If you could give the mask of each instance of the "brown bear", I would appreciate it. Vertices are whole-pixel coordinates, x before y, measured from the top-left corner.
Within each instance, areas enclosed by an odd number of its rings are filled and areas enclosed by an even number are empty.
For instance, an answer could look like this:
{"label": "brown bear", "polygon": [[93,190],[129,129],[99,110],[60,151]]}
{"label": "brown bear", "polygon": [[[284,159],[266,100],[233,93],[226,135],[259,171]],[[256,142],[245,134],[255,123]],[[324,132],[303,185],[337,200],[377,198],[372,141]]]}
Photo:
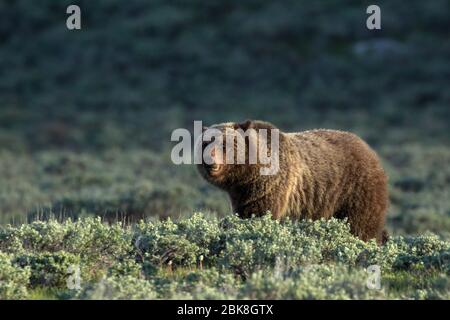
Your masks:
{"label": "brown bear", "polygon": [[[365,241],[375,238],[378,243],[382,243],[388,238],[384,228],[386,212],[388,205],[387,177],[375,152],[361,139],[352,133],[334,130],[320,129],[294,133],[281,132],[271,124],[266,122],[249,120],[243,123],[222,123],[210,127],[222,133],[222,145],[210,146],[214,140],[200,139],[202,155],[210,147],[207,153],[208,161],[202,161],[198,168],[202,176],[212,184],[226,191],[230,197],[233,211],[243,218],[262,215],[269,211],[276,220],[287,217],[297,219],[346,218],[354,235]],[[257,132],[262,129],[278,131],[278,147],[277,154],[279,170],[274,174],[261,174],[261,168],[269,164],[253,163],[248,161],[251,143],[249,137],[241,133],[252,131]],[[233,163],[224,160],[227,152],[225,139],[231,135],[244,138],[246,159],[244,163],[236,161],[239,150],[233,150]],[[272,153],[270,132],[267,132],[266,142],[268,155]],[[236,149],[237,145],[237,138],[232,145]],[[216,161],[219,155],[223,156],[221,161]]]}

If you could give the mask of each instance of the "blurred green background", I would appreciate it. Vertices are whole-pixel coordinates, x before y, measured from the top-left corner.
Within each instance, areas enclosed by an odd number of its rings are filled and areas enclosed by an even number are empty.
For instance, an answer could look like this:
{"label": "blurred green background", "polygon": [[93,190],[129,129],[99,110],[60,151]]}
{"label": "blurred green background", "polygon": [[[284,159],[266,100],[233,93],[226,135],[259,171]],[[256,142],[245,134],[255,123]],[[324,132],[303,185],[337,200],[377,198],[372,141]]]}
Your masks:
{"label": "blurred green background", "polygon": [[[380,154],[390,177],[391,205],[388,222],[390,232],[416,234],[429,230],[448,238],[450,234],[450,0],[418,1],[375,1],[381,8],[382,30],[369,31],[366,27],[368,1],[261,1],[202,1],[196,0],[170,1],[108,1],[0,0],[0,221],[18,223],[52,214],[61,217],[97,214],[110,219],[138,219],[142,217],[175,217],[201,210],[222,216],[230,213],[226,195],[205,183],[191,166],[174,166],[170,160],[170,133],[181,126],[192,130],[194,120],[202,120],[207,124],[251,118],[270,121],[285,131],[294,131],[322,127],[354,131],[368,141]],[[79,4],[82,14],[82,31],[69,31],[66,27],[66,9],[69,4]]]}

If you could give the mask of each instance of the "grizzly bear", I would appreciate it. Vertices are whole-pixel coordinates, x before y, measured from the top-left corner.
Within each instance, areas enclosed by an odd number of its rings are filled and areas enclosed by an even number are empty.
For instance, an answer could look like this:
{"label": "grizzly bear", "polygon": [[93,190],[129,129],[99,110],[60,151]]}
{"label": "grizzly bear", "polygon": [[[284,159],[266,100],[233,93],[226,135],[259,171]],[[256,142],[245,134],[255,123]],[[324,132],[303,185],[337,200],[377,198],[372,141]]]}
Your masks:
{"label": "grizzly bear", "polygon": [[[267,122],[249,120],[243,123],[222,123],[210,127],[223,133],[223,140],[231,134],[238,136],[250,129],[256,132],[262,129],[268,130],[277,129],[278,133],[278,171],[271,175],[261,174],[261,167],[267,164],[245,162],[228,164],[225,160],[226,156],[225,141],[219,149],[215,146],[208,153],[209,161],[202,161],[198,168],[202,176],[209,182],[227,192],[230,198],[233,211],[243,218],[262,215],[269,211],[274,219],[290,218],[297,219],[313,219],[330,218],[347,219],[352,233],[364,241],[375,239],[381,245],[388,237],[384,230],[385,218],[388,202],[387,177],[376,154],[364,141],[354,134],[342,131],[321,129],[292,133],[281,132],[276,127]],[[213,140],[205,141],[202,137],[200,149],[203,153]],[[245,146],[245,153],[248,157],[250,146],[249,136],[244,136]],[[266,141],[268,146],[267,151],[271,154],[270,137]],[[219,153],[222,157],[222,161],[214,161]]]}

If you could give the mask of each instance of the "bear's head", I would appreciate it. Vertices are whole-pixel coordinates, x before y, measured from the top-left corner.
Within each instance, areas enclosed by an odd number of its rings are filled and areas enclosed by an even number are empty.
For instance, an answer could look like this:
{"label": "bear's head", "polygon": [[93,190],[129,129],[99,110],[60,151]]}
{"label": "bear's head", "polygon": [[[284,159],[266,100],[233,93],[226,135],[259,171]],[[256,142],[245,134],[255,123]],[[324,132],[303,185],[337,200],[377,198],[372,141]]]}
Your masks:
{"label": "bear's head", "polygon": [[232,122],[213,125],[209,127],[204,127],[202,135],[196,144],[196,151],[202,160],[198,167],[200,174],[209,182],[223,189],[227,190],[234,186],[246,184],[257,179],[261,174],[261,168],[266,168],[271,165],[267,161],[267,156],[272,154],[273,144],[271,144],[273,137],[272,129],[278,131],[272,124],[265,122],[248,120],[242,123],[236,123]]}

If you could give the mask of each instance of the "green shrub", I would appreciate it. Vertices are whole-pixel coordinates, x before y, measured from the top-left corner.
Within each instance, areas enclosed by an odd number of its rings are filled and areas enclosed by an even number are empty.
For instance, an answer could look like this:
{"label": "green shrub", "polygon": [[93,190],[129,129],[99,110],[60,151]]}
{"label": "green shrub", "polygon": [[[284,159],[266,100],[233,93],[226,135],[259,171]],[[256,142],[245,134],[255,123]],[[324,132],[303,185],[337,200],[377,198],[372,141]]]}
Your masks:
{"label": "green shrub", "polygon": [[190,218],[182,220],[178,223],[174,223],[170,218],[165,221],[152,223],[142,223],[137,226],[134,237],[135,249],[139,257],[148,264],[157,266],[170,264],[174,267],[190,267],[198,265],[203,258],[205,264],[213,263],[215,258],[214,254],[211,250],[219,240],[220,230],[216,220],[208,221],[200,214],[195,214]]}
{"label": "green shrub", "polygon": [[81,262],[85,265],[85,272],[84,277],[87,279],[96,278],[104,274],[107,269],[118,261],[129,258],[132,251],[131,234],[127,228],[123,228],[117,224],[110,226],[101,222],[100,218],[87,218],[74,222],[68,220],[62,223],[52,220],[45,222],[41,221],[37,221],[30,224],[23,224],[18,227],[7,226],[0,228],[0,249],[6,252],[22,255],[21,262],[27,264],[30,257],[44,253],[49,256],[63,252],[73,256],[77,256]]}
{"label": "green shrub", "polygon": [[23,299],[27,297],[27,287],[29,283],[30,273],[30,267],[23,268],[19,267],[13,263],[11,256],[0,251],[0,300],[5,299]]}
{"label": "green shrub", "polygon": [[78,299],[101,300],[145,300],[154,299],[156,295],[151,284],[146,280],[130,276],[124,276],[120,277],[109,277],[101,279],[98,283],[85,286],[79,293],[74,296]]}
{"label": "green shrub", "polygon": [[259,219],[251,219],[243,220],[235,216],[226,217],[222,222],[225,228],[221,237],[223,241],[223,248],[219,253],[220,261],[223,265],[235,268],[246,273],[259,268],[264,268],[268,266],[274,266],[277,261],[281,260],[288,268],[313,263],[341,262],[350,265],[356,264],[363,251],[368,251],[378,250],[374,242],[366,243],[354,237],[350,232],[349,226],[341,221],[336,219],[298,222],[286,221],[282,223],[272,219],[269,214]]}
{"label": "green shrub", "polygon": [[136,262],[135,260],[131,259],[125,259],[127,260],[120,261],[120,260],[113,263],[111,267],[108,270],[108,276],[127,276],[140,277],[142,273],[142,265]]}
{"label": "green shrub", "polygon": [[385,245],[374,252],[375,258],[369,263],[376,263],[386,268],[392,268],[396,270],[407,270],[419,267],[434,268],[444,271],[448,268],[448,251],[450,247],[450,243],[439,239],[440,238],[435,235],[430,234],[416,237],[398,237],[388,241]]}
{"label": "green shrub", "polygon": [[158,298],[167,299],[237,299],[238,291],[242,284],[241,280],[236,278],[234,274],[228,271],[222,270],[213,267],[207,269],[190,271],[179,274],[175,274],[168,278],[171,280],[167,282],[168,274],[161,274],[152,278],[152,281],[159,294]]}
{"label": "green shrub", "polygon": [[31,270],[30,281],[30,285],[34,287],[38,286],[62,288],[67,287],[67,280],[69,276],[69,268],[71,267],[80,265],[80,257],[63,251],[56,253],[24,254],[15,257],[14,263],[22,268],[26,267]]}
{"label": "green shrub", "polygon": [[310,265],[299,269],[290,274],[273,273],[272,271],[262,270],[256,272],[251,275],[241,291],[241,298],[260,299],[362,299],[385,298],[383,290],[374,290],[370,289],[366,286],[367,274],[363,269],[357,269],[339,264],[337,265]]}
{"label": "green shrub", "polygon": [[[27,285],[21,280],[17,281],[17,287],[52,292],[59,297],[134,299],[152,298],[221,299],[235,298],[290,299],[429,298],[442,298],[448,296],[448,286],[441,276],[449,273],[449,261],[450,243],[432,234],[413,237],[394,236],[384,246],[378,246],[374,241],[364,242],[353,236],[347,223],[336,219],[312,221],[276,221],[268,215],[259,218],[241,219],[234,214],[219,220],[198,213],[176,221],[172,220],[141,222],[133,227],[103,224],[99,219],[86,218],[73,222],[36,222],[15,227],[7,226],[0,228],[0,246],[3,251],[3,264],[21,274],[27,274]],[[368,275],[364,268],[375,264],[381,266],[383,291],[368,290],[365,284]],[[68,267],[78,265],[83,289],[78,293],[67,289]],[[15,278],[6,282],[11,286]],[[142,293],[135,292],[141,287]]]}

